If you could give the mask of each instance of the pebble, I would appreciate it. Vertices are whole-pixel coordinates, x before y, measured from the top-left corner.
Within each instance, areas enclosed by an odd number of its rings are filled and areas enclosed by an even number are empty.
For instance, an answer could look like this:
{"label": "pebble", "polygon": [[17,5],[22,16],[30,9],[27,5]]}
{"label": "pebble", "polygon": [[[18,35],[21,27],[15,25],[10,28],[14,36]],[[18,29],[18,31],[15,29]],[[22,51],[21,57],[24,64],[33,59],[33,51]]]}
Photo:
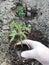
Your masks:
{"label": "pebble", "polygon": [[29,11],[31,11],[31,8],[29,7],[26,9]]}
{"label": "pebble", "polygon": [[31,12],[27,12],[27,16],[31,17],[29,16],[31,16]]}

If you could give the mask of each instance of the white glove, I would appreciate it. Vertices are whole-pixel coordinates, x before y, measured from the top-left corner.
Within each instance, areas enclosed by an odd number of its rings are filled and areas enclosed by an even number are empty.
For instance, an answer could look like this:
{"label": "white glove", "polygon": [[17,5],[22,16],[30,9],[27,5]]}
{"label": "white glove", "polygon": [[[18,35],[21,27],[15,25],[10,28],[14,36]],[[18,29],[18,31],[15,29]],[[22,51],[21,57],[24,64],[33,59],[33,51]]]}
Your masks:
{"label": "white glove", "polygon": [[31,40],[23,40],[25,41],[21,41],[25,44],[30,45],[33,49],[32,50],[24,51],[21,53],[21,56],[27,59],[31,58],[34,59],[38,60],[41,64],[45,65],[49,65],[49,48],[48,48],[39,42]]}

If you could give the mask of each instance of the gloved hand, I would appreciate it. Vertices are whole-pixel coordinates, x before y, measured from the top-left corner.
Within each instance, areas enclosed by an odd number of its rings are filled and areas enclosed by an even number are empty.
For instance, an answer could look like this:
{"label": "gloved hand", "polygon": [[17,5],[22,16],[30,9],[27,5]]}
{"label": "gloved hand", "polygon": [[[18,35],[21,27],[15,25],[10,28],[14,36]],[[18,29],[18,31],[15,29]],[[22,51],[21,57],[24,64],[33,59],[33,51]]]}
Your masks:
{"label": "gloved hand", "polygon": [[24,44],[29,45],[31,46],[32,50],[23,51],[21,54],[21,56],[27,59],[31,58],[34,59],[38,60],[41,64],[45,65],[49,65],[49,48],[48,48],[41,43],[36,41],[30,40],[27,39],[27,40],[22,41]]}

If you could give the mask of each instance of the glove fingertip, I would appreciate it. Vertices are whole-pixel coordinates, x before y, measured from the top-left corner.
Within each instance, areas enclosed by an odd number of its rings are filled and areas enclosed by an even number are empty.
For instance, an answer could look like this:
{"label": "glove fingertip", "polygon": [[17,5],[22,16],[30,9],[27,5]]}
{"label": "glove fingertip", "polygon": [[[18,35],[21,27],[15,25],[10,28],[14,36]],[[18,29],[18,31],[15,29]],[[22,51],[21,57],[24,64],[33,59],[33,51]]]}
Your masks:
{"label": "glove fingertip", "polygon": [[21,53],[21,56],[27,59],[30,58],[31,58],[31,53],[30,55],[31,51],[32,50],[28,51],[25,51]]}
{"label": "glove fingertip", "polygon": [[22,52],[21,55],[23,57],[25,57],[25,52]]}

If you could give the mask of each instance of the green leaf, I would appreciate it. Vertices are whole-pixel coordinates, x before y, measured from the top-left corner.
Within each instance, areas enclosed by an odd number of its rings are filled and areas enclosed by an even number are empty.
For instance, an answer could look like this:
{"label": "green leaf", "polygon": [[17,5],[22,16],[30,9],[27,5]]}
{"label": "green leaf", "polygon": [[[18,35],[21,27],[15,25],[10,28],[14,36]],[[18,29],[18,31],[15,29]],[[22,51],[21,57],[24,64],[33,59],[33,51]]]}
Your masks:
{"label": "green leaf", "polygon": [[10,25],[11,28],[14,28],[15,26],[15,22],[13,21]]}
{"label": "green leaf", "polygon": [[23,12],[24,8],[22,6],[18,6],[20,7],[17,7],[17,11],[19,12]]}
{"label": "green leaf", "polygon": [[14,40],[16,33],[15,29],[14,31],[12,31],[10,35],[11,38],[10,42],[12,42]]}
{"label": "green leaf", "polygon": [[10,41],[11,42],[14,40],[15,36],[13,36]]}
{"label": "green leaf", "polygon": [[25,13],[21,13],[20,11],[19,15],[20,17],[24,17],[25,15]]}

